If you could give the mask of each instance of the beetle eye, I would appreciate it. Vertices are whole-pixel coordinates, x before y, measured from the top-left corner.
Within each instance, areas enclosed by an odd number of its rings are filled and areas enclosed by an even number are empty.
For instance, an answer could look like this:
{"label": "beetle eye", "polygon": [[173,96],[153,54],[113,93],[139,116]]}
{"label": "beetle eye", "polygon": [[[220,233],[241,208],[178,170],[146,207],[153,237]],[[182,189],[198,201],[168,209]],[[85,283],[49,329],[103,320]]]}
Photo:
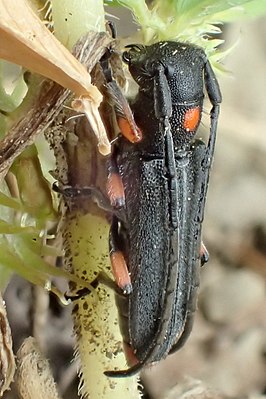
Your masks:
{"label": "beetle eye", "polygon": [[[146,46],[144,46],[140,44],[129,44],[131,45],[126,45],[125,48],[129,49],[129,51],[125,51],[122,56],[123,61],[126,63],[130,63],[130,62],[134,53],[136,53],[138,54],[142,52],[145,47]],[[132,52],[133,54],[131,54]]]}
{"label": "beetle eye", "polygon": [[127,48],[136,52],[141,52],[144,48],[146,46],[144,46],[140,44],[129,44],[131,45],[126,45],[125,48]]}
{"label": "beetle eye", "polygon": [[122,59],[124,62],[128,64],[131,60],[130,53],[127,51],[125,51],[122,55]]}
{"label": "beetle eye", "polygon": [[173,77],[175,70],[174,66],[172,65],[167,65],[165,68],[165,74],[168,79],[174,78]]}

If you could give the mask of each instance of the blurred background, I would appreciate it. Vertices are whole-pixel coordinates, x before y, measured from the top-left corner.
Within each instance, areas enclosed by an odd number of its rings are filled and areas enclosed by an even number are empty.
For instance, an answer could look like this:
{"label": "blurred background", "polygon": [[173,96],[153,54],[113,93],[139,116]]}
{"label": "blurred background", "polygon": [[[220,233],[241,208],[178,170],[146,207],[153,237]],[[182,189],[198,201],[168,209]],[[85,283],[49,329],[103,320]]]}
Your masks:
{"label": "blurred background", "polygon": [[145,374],[144,380],[148,384],[152,398],[164,398],[168,389],[179,383],[173,390],[169,398],[264,398],[266,394],[266,314],[265,288],[266,266],[266,100],[265,92],[266,86],[266,19],[260,19],[250,23],[243,23],[226,27],[224,37],[227,45],[237,42],[236,46],[223,62],[229,73],[219,77],[223,97],[214,162],[211,175],[203,228],[203,238],[210,254],[210,261],[202,268],[200,293],[198,304],[199,308],[191,336],[184,348],[174,355],[169,357],[158,366]]}
{"label": "blurred background", "polygon": [[[198,310],[192,334],[184,348],[144,373],[142,379],[149,397],[153,399],[172,398],[201,399],[205,398],[260,399],[266,398],[266,312],[265,289],[266,265],[266,41],[266,19],[262,18],[251,22],[226,26],[224,32],[227,47],[237,42],[235,47],[223,62],[228,73],[219,77],[223,98],[214,163],[211,176],[203,230],[203,238],[210,254],[210,261],[202,269]],[[51,296],[48,311],[43,322],[45,341],[49,342],[46,351],[64,399],[75,399],[77,389],[76,364],[72,361],[74,343],[72,333],[71,308],[62,308]],[[31,334],[30,320],[32,288],[18,277],[13,277],[5,295],[8,315],[13,333],[15,353],[24,338]],[[120,21],[116,21],[119,36],[129,34],[129,23],[126,32],[123,27],[124,15]],[[7,399],[16,398],[16,392],[4,395]],[[208,127],[206,119],[202,128]],[[136,31],[133,23],[131,31]]]}

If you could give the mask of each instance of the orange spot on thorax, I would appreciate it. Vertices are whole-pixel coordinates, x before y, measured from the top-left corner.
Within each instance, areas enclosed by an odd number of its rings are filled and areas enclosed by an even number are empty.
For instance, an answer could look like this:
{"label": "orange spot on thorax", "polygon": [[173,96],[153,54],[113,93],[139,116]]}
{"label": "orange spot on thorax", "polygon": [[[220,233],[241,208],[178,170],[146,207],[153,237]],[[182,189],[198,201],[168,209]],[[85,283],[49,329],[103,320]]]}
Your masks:
{"label": "orange spot on thorax", "polygon": [[201,113],[201,109],[198,105],[197,107],[188,109],[185,113],[184,118],[183,126],[186,130],[190,131],[194,131],[197,128],[200,121]]}

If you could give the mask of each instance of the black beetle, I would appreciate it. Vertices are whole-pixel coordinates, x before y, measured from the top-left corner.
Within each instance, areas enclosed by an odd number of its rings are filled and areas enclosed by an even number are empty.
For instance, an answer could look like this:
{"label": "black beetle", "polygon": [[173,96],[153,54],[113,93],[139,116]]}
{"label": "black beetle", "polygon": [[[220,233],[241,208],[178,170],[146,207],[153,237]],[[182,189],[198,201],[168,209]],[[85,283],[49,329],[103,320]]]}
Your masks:
{"label": "black beetle", "polygon": [[[134,119],[141,133],[142,139],[137,142],[131,142],[122,136],[118,139],[114,148],[109,168],[108,193],[116,212],[113,220],[110,235],[110,252],[115,278],[124,295],[117,296],[117,301],[120,312],[120,324],[124,341],[130,348],[138,362],[127,370],[106,371],[105,375],[115,377],[133,375],[146,365],[159,361],[182,346],[191,332],[196,304],[200,265],[208,255],[201,241],[201,228],[210,169],[214,151],[221,93],[214,73],[203,49],[191,44],[178,42],[164,41],[148,46],[131,44],[123,54],[123,60],[128,64],[130,73],[139,86],[137,96],[130,104]],[[195,137],[201,118],[204,95],[204,84],[212,107],[210,114],[210,131],[207,143]]]}

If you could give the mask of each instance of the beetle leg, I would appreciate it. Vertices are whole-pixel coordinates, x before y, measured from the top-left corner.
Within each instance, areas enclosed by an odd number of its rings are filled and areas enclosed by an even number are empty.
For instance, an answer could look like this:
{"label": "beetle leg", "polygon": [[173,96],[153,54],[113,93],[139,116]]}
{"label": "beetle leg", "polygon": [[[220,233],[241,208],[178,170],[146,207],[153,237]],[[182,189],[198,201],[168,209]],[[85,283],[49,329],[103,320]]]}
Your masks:
{"label": "beetle leg", "polygon": [[119,248],[119,243],[121,243],[121,237],[119,233],[119,226],[117,217],[114,216],[112,222],[110,230],[109,239],[109,244],[110,256],[113,274],[115,279],[118,286],[123,292],[126,296],[132,292],[132,288],[130,276],[125,259],[120,246]]}
{"label": "beetle leg", "polygon": [[101,191],[101,190],[96,187],[91,186],[85,187],[78,187],[64,186],[60,187],[54,183],[52,187],[54,191],[58,193],[63,195],[66,199],[74,199],[78,197],[90,197],[95,200],[100,208],[108,212],[113,213],[114,213],[114,209],[112,205],[110,203],[109,198],[104,195]]}
{"label": "beetle leg", "polygon": [[204,159],[202,165],[203,171],[205,178],[203,179],[202,186],[201,197],[202,199],[201,204],[199,207],[199,222],[201,223],[203,220],[206,197],[208,186],[209,178],[209,174],[213,158],[215,146],[217,129],[219,113],[220,109],[220,105],[222,98],[218,82],[215,75],[210,63],[207,58],[205,60],[204,73],[204,77],[205,85],[209,99],[212,105],[212,108],[210,112],[210,130],[208,143]]}
{"label": "beetle leg", "polygon": [[100,62],[106,81],[104,85],[105,95],[108,99],[109,103],[114,106],[114,110],[116,117],[117,123],[121,132],[130,142],[135,143],[139,142],[142,138],[142,134],[140,130],[136,124],[130,107],[127,101],[120,88],[114,79],[113,80],[112,71],[109,65],[109,59],[111,55],[114,50],[111,48],[106,50],[106,52],[101,59]]}
{"label": "beetle leg", "polygon": [[107,21],[106,23],[107,27],[109,30],[112,38],[115,39],[117,38],[117,32],[115,24],[113,21]]}
{"label": "beetle leg", "polygon": [[101,209],[116,216],[120,220],[124,221],[125,219],[124,209],[112,206],[108,197],[105,196],[101,191],[101,190],[96,187],[82,187],[78,188],[78,187],[65,186],[59,187],[54,183],[52,188],[55,192],[59,193],[69,200],[74,199],[77,197],[89,197],[93,199]]}
{"label": "beetle leg", "polygon": [[201,266],[205,266],[203,265],[208,262],[209,258],[209,254],[207,249],[203,242],[201,242],[200,254],[200,258]]}
{"label": "beetle leg", "polygon": [[133,349],[132,348],[128,343],[123,340],[123,349],[126,359],[127,363],[129,366],[133,366],[137,364],[138,364],[139,361],[138,360],[134,353]]}
{"label": "beetle leg", "polygon": [[116,163],[116,147],[114,147],[113,150],[112,154],[109,160],[108,167],[108,174],[106,188],[107,194],[109,198],[111,204],[113,208],[118,209],[122,209],[125,205],[125,196],[124,189],[121,176],[120,176],[117,164]]}
{"label": "beetle leg", "polygon": [[127,101],[116,82],[113,80],[106,83],[107,94],[108,94],[110,101],[114,106],[114,109],[116,117],[117,123],[122,134],[126,139],[133,143],[137,143],[141,141],[142,137],[142,133],[136,124],[130,107]]}
{"label": "beetle leg", "polygon": [[95,279],[90,283],[91,289],[88,287],[84,287],[80,289],[74,294],[73,295],[65,294],[65,298],[70,300],[73,301],[78,300],[85,296],[90,294],[92,291],[92,289],[96,289],[100,283],[107,287],[111,289],[117,294],[121,296],[121,291],[117,285],[105,272],[101,271],[102,272],[99,272]]}
{"label": "beetle leg", "polygon": [[[130,142],[135,143],[139,142],[142,138],[142,134],[141,131],[136,124],[130,107],[126,99],[117,83],[115,79],[113,79],[112,70],[110,66],[109,59],[115,51],[112,47],[107,48],[106,52],[101,59],[100,62],[106,81],[104,85],[105,91],[105,95],[108,99],[110,103],[114,106],[114,110],[116,117],[117,123],[123,136],[127,138]],[[117,37],[114,24],[108,23],[113,38]]]}

